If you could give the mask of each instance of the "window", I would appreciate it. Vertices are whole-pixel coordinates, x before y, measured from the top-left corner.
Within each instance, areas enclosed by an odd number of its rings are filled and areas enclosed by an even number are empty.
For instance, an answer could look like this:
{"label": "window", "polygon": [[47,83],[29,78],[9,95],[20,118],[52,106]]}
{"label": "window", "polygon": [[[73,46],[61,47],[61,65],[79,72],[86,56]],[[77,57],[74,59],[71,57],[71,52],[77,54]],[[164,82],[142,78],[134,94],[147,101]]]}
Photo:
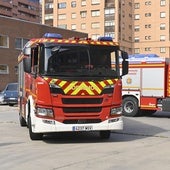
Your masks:
{"label": "window", "polygon": [[86,29],[86,24],[84,23],[81,24],[81,29],[84,30]]}
{"label": "window", "polygon": [[61,25],[58,25],[59,28],[67,29],[67,25],[65,24]]}
{"label": "window", "polygon": [[147,47],[146,46],[145,51],[151,51],[151,48],[149,47]]}
{"label": "window", "polygon": [[115,25],[115,21],[105,21],[105,26],[114,26]]}
{"label": "window", "polygon": [[88,11],[82,11],[80,12],[81,18],[86,18],[87,12]]}
{"label": "window", "polygon": [[160,26],[160,30],[165,30],[166,25],[164,24],[166,23],[161,23]]}
{"label": "window", "polygon": [[139,54],[140,52],[140,48],[135,48],[134,51],[135,54]]}
{"label": "window", "polygon": [[160,12],[160,18],[165,18],[166,17],[166,13],[164,12]]}
{"label": "window", "polygon": [[91,0],[91,4],[94,5],[100,4],[100,0]]}
{"label": "window", "polygon": [[71,3],[71,7],[74,8],[76,7],[76,1],[72,1]]}
{"label": "window", "polygon": [[137,24],[134,28],[135,32],[138,32],[140,30],[140,26],[138,25]]}
{"label": "window", "polygon": [[72,13],[71,16],[72,19],[75,19],[76,17],[76,13]]}
{"label": "window", "polygon": [[135,3],[134,6],[135,9],[139,9],[140,7],[140,3]]}
{"label": "window", "polygon": [[81,6],[86,6],[86,0],[82,0],[81,2]]}
{"label": "window", "polygon": [[58,9],[61,9],[66,8],[66,2],[61,2],[63,3],[58,3]]}
{"label": "window", "polygon": [[166,37],[165,35],[160,35],[160,41],[165,41]]}
{"label": "window", "polygon": [[151,1],[146,1],[145,4],[146,6],[151,5]]}
{"label": "window", "polygon": [[15,41],[15,48],[18,49],[23,49],[23,48],[25,45],[29,40],[29,39],[20,38],[16,38]]}
{"label": "window", "polygon": [[145,36],[145,40],[151,40],[151,36]]}
{"label": "window", "polygon": [[58,17],[59,20],[65,20],[66,18],[66,14],[59,14]]}
{"label": "window", "polygon": [[46,3],[45,5],[45,9],[52,9],[53,7],[53,3]]}
{"label": "window", "polygon": [[165,6],[166,4],[166,0],[161,0],[160,2],[160,6]]}
{"label": "window", "polygon": [[135,37],[134,41],[137,42],[139,42],[139,37]]}
{"label": "window", "polygon": [[45,16],[45,20],[48,20],[53,19],[53,14],[46,14]]}
{"label": "window", "polygon": [[105,36],[109,37],[113,37],[111,38],[115,39],[115,33],[113,32],[105,32]]}
{"label": "window", "polygon": [[9,69],[8,65],[6,65],[0,64],[0,74],[9,74]]}
{"label": "window", "polygon": [[145,28],[151,28],[151,24],[147,24],[146,23]]}
{"label": "window", "polygon": [[130,35],[128,38],[129,41],[132,41],[132,37]]}
{"label": "window", "polygon": [[145,17],[151,17],[151,13],[145,13]]}
{"label": "window", "polygon": [[100,23],[99,22],[95,22],[91,24],[91,28],[93,29],[97,29],[100,28]]}
{"label": "window", "polygon": [[91,37],[93,40],[97,40],[100,36],[99,34],[92,34]]}
{"label": "window", "polygon": [[71,26],[71,30],[76,30],[76,24],[72,24]]}
{"label": "window", "polygon": [[160,53],[166,53],[166,47],[160,47]]}
{"label": "window", "polygon": [[93,17],[100,16],[100,10],[92,10],[91,13],[92,18]]}
{"label": "window", "polygon": [[0,47],[8,48],[9,46],[9,37],[5,35],[0,35]]}
{"label": "window", "polygon": [[135,20],[139,20],[140,19],[140,15],[139,14],[135,14],[134,18]]}
{"label": "window", "polygon": [[115,9],[113,8],[107,8],[109,9],[105,9],[105,15],[111,15],[115,13]]}

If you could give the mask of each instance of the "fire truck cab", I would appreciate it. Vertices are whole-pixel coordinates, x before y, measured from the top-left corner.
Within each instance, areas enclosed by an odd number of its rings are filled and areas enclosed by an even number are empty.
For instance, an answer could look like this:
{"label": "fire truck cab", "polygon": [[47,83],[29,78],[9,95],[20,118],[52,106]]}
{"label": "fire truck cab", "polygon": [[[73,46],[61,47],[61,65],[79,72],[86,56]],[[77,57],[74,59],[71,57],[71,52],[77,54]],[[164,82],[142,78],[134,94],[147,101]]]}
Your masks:
{"label": "fire truck cab", "polygon": [[[25,46],[18,58],[19,70],[19,116],[21,126],[28,126],[30,138],[33,140],[41,140],[44,134],[55,132],[66,132],[89,131],[100,131],[100,138],[109,138],[111,130],[121,130],[123,126],[121,106],[122,98],[121,93],[122,86],[121,77],[128,73],[128,56],[126,52],[119,50],[119,45],[106,37],[102,37],[97,41],[86,39],[73,38],[64,40],[60,34],[50,33],[46,33],[43,38],[31,39]],[[122,73],[120,73],[120,66],[119,59],[120,55],[123,59],[122,64]],[[115,62],[114,67],[111,63]]]}

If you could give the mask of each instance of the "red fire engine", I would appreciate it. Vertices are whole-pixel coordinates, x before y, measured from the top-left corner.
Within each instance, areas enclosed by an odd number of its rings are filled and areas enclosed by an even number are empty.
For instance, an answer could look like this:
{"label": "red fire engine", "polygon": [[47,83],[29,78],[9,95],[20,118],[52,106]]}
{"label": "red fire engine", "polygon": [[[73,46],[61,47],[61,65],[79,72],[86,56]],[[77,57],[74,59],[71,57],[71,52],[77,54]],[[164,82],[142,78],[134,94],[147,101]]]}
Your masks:
{"label": "red fire engine", "polygon": [[[76,38],[68,39],[62,39],[61,34],[48,33],[47,32],[43,38],[31,39],[25,46],[18,58],[19,68],[19,114],[21,126],[28,126],[31,140],[37,140],[42,139],[43,135],[49,133],[56,132],[99,131],[101,138],[110,138],[110,130],[121,130],[123,126],[121,107],[122,98],[121,94],[122,86],[121,76],[127,74],[128,70],[128,61],[125,61],[128,57],[127,53],[119,50],[119,45],[107,37],[101,37],[97,42],[89,39],[80,39]],[[120,54],[123,59],[122,63],[123,67],[122,75],[120,75],[119,60]],[[116,63],[114,68],[110,65],[113,61]]]}
{"label": "red fire engine", "polygon": [[129,58],[129,73],[123,77],[123,89],[122,93],[123,99],[123,115],[128,116],[139,116],[143,114],[152,114],[158,110],[166,111],[170,111],[170,58],[161,58],[154,54],[137,54],[135,55],[130,55]]}

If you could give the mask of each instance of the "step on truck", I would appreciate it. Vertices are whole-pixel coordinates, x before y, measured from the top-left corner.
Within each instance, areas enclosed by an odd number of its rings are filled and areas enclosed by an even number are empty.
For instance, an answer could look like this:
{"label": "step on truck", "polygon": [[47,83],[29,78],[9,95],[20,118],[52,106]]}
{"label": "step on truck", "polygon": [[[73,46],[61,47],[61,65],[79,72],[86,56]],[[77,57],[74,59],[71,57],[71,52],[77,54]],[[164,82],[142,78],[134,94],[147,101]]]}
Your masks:
{"label": "step on truck", "polygon": [[151,115],[157,111],[163,111],[170,112],[170,58],[162,58],[158,56],[155,54],[136,54],[132,55],[129,55],[129,73],[123,77],[122,81],[123,83],[122,98],[123,96],[123,115],[132,117],[136,116],[147,115]]}
{"label": "step on truck", "polygon": [[[32,39],[26,44],[18,58],[19,72],[19,110],[20,126],[28,126],[30,138],[33,140],[40,140],[45,134],[56,132],[72,132],[74,133],[80,131],[98,131],[101,138],[109,138],[112,130],[122,130],[123,126],[122,115],[122,79],[121,81],[122,76],[128,73],[128,61],[126,60],[128,57],[127,53],[120,50],[118,42],[113,42],[110,37],[101,37],[96,41],[86,38],[82,39],[78,38],[63,39],[60,34],[46,33],[43,38]],[[120,74],[120,68],[119,57],[123,58],[122,65],[122,70]]]}

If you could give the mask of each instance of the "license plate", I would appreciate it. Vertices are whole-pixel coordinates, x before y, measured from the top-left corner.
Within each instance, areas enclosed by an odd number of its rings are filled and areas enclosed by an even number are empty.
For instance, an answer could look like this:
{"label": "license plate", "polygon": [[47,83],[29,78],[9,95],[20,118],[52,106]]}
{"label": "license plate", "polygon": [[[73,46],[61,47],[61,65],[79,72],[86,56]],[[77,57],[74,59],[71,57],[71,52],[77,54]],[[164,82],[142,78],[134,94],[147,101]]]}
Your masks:
{"label": "license plate", "polygon": [[91,126],[73,126],[72,129],[74,131],[89,131],[93,130],[93,127]]}
{"label": "license plate", "polygon": [[15,98],[8,98],[11,100],[15,100]]}

